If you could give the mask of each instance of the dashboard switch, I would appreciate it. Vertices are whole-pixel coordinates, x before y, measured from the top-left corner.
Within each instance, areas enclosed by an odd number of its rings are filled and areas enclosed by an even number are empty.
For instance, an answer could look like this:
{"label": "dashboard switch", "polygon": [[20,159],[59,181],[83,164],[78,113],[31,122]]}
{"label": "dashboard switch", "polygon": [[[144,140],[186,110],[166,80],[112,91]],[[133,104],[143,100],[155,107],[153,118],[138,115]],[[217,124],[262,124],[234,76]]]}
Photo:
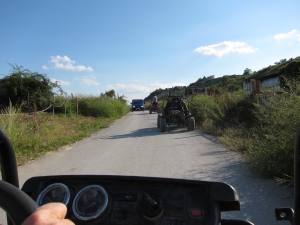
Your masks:
{"label": "dashboard switch", "polygon": [[116,193],[118,194],[114,194],[113,197],[114,201],[118,201],[133,202],[137,201],[137,195],[133,193]]}
{"label": "dashboard switch", "polygon": [[142,198],[140,205],[141,210],[143,215],[149,218],[153,218],[158,216],[160,215],[162,211],[161,206],[159,201],[158,201],[148,194],[145,193]]}

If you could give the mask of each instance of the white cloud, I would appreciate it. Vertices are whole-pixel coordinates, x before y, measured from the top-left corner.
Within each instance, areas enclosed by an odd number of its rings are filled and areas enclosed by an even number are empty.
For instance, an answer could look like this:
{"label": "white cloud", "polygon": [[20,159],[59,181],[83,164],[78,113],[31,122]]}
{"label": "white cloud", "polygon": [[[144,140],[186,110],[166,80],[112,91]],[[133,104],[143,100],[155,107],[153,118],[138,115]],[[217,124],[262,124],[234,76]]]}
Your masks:
{"label": "white cloud", "polygon": [[46,65],[42,65],[42,69],[47,70],[50,68]]}
{"label": "white cloud", "polygon": [[187,84],[180,82],[172,82],[168,83],[156,82],[147,84],[139,82],[134,82],[132,83],[119,83],[113,84],[108,86],[107,89],[112,89],[116,90],[117,93],[121,95],[125,95],[128,99],[129,100],[136,98],[144,98],[148,95],[153,91],[159,88],[168,88],[176,86],[183,86]]}
{"label": "white cloud", "polygon": [[300,31],[296,30],[297,29],[292,29],[292,30],[286,33],[279,33],[273,36],[274,39],[278,41],[292,40],[296,40],[300,42]]}
{"label": "white cloud", "polygon": [[64,56],[57,55],[55,56],[51,56],[50,59],[51,64],[55,67],[54,68],[63,70],[67,71],[80,72],[91,72],[95,70],[92,67],[84,65],[76,64],[78,63],[74,60],[73,60],[68,56],[64,55]]}
{"label": "white cloud", "polygon": [[70,84],[70,82],[68,81],[61,80],[53,78],[49,79],[52,81],[50,82],[57,83],[59,85],[65,86],[69,86]]}
{"label": "white cloud", "polygon": [[201,46],[193,50],[196,52],[200,54],[206,55],[210,55],[219,57],[223,57],[224,55],[232,53],[243,54],[247,54],[254,53],[257,49],[244,42],[236,41],[225,41],[218,43],[205,46]]}
{"label": "white cloud", "polygon": [[82,84],[89,86],[97,86],[101,84],[97,81],[96,77],[92,76],[88,76],[90,77],[82,77],[78,79]]}

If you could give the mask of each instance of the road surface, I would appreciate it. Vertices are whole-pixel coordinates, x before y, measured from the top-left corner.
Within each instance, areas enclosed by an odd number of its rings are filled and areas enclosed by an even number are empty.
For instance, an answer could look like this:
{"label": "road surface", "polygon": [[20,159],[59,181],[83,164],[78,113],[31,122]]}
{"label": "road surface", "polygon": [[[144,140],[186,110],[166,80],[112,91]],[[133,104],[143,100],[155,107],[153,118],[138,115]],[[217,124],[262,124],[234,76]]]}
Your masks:
{"label": "road surface", "polygon": [[204,134],[197,130],[191,132],[175,129],[162,134],[156,129],[156,114],[150,114],[146,112],[134,112],[117,121],[108,128],[104,129],[88,138],[72,145],[67,146],[56,152],[48,154],[19,168],[19,172],[21,184],[30,177],[40,175],[71,174],[93,174],[130,175],[181,178],[225,182],[234,186],[240,194],[242,212],[227,213],[223,216],[250,219],[258,225],[271,225],[276,224],[274,217],[274,207],[292,206],[292,189],[277,185],[271,180],[260,178],[249,170],[247,165],[239,154],[225,149],[214,137]]}

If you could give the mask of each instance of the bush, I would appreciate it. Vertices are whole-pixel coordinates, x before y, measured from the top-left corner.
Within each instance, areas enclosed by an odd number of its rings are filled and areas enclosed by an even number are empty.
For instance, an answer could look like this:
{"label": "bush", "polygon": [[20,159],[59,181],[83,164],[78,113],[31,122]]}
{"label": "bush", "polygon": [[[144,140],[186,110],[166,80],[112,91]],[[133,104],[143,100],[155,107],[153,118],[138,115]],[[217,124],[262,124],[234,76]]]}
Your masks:
{"label": "bush", "polygon": [[267,104],[258,106],[257,117],[259,120],[256,126],[252,130],[252,143],[248,148],[248,156],[254,166],[263,173],[268,175],[281,177],[284,176],[292,176],[293,172],[293,155],[296,132],[300,125],[300,96],[280,96],[269,100]]}
{"label": "bush", "polygon": [[189,104],[189,107],[192,114],[195,118],[198,124],[201,125],[207,120],[211,120],[215,122],[220,121],[223,116],[223,114],[215,98],[211,96],[203,95],[195,95],[191,100]]}
{"label": "bush", "polygon": [[284,178],[293,176],[293,155],[296,131],[300,125],[300,97],[295,95],[283,95],[274,96],[261,100],[254,98],[247,97],[239,93],[227,94],[219,96],[211,96],[199,95],[194,97],[190,103],[190,108],[198,123],[206,132],[215,134],[220,136],[221,141],[232,149],[244,152],[253,167],[263,174],[268,176]]}
{"label": "bush", "polygon": [[249,97],[248,97],[236,94],[238,95],[222,96],[218,97],[218,103],[222,109],[224,116],[221,122],[220,126],[225,127],[239,126],[243,125],[247,127],[250,127],[255,124],[256,120],[256,104],[254,100]]}
{"label": "bush", "polygon": [[0,107],[8,107],[11,101],[14,106],[17,105],[23,112],[30,112],[38,110],[42,110],[50,105],[53,99],[54,92],[53,88],[58,88],[61,92],[61,90],[57,84],[52,82],[46,75],[31,71],[23,68],[19,66],[14,66],[11,73],[7,76],[0,79]]}
{"label": "bush", "polygon": [[[79,110],[79,114],[86,116],[103,117],[113,117],[113,118],[122,116],[123,115],[129,111],[129,108],[127,104],[120,100],[115,99],[108,97],[103,96],[99,97],[83,97],[79,98],[78,102]],[[73,109],[74,112],[77,109]]]}
{"label": "bush", "polygon": [[[56,109],[56,114],[54,115],[47,113],[27,114],[21,113],[21,111],[10,104],[10,106],[0,111],[0,128],[7,134],[11,141],[16,152],[18,163],[21,164],[31,159],[33,159],[45,153],[45,152],[55,150],[59,147],[76,141],[88,136],[92,133],[108,125],[114,119],[120,117],[128,112],[128,107],[126,103],[120,99],[118,100],[107,97],[81,97],[79,100],[80,115],[76,116],[76,99],[72,98],[62,99],[58,99],[60,104],[63,102],[67,104],[68,112],[67,117]],[[62,111],[62,107],[58,108]]]}

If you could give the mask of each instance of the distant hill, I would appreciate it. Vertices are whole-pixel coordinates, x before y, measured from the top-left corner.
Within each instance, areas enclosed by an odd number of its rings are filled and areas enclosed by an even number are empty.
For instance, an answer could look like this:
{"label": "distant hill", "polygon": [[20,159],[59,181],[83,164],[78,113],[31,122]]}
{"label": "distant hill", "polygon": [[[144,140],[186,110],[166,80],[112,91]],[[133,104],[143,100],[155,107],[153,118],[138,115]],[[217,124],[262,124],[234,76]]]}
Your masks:
{"label": "distant hill", "polygon": [[245,79],[259,78],[279,75],[287,78],[288,79],[296,79],[300,82],[300,57],[296,57],[298,58],[284,59],[280,60],[279,62],[275,62],[274,64],[255,72],[251,72],[249,69],[245,69],[244,74],[240,75],[225,75],[221,77],[216,78],[213,76],[204,77],[199,79],[195,82],[185,87],[178,87],[163,89],[158,89],[154,91],[148,96],[144,100],[151,100],[154,96],[158,96],[159,99],[175,91],[188,94],[193,92],[191,90],[197,90],[198,92],[210,90],[216,93],[231,92],[237,91],[243,88],[243,83]]}
{"label": "distant hill", "polygon": [[239,75],[226,75],[221,77],[215,78],[213,76],[200,78],[196,82],[192,83],[187,87],[190,88],[195,88],[204,89],[206,88],[218,90],[220,92],[228,91],[229,92],[237,91],[243,87],[243,82],[245,78],[245,76]]}
{"label": "distant hill", "polygon": [[186,87],[184,86],[177,86],[175,87],[163,89],[158,89],[150,93],[144,100],[146,101],[150,101],[152,100],[154,96],[156,96],[160,99],[161,99],[168,96],[169,94],[173,95],[178,94],[178,95],[183,94],[185,93]]}

